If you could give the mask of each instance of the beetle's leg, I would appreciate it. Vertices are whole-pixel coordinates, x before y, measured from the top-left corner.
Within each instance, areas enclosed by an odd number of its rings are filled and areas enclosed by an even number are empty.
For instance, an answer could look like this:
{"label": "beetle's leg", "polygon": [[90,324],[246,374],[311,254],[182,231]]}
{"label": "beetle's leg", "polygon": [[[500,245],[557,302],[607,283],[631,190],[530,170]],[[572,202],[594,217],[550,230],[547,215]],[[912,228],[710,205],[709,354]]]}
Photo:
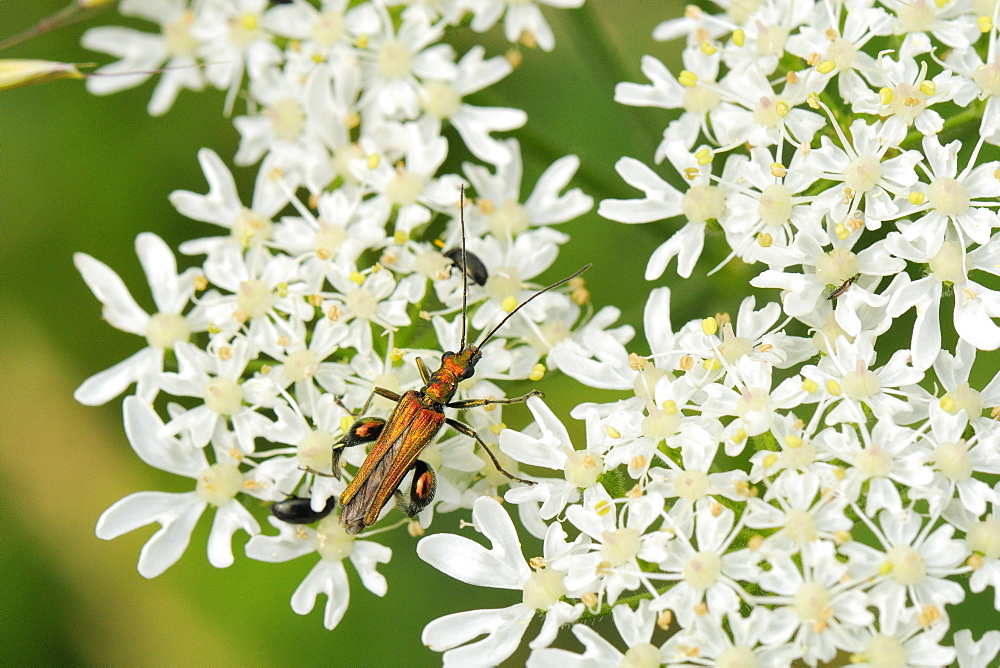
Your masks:
{"label": "beetle's leg", "polygon": [[448,408],[463,409],[498,404],[510,404],[523,402],[532,397],[543,397],[543,393],[537,390],[533,390],[527,394],[519,397],[502,399],[471,399],[452,402],[446,404]]}
{"label": "beetle's leg", "polygon": [[362,408],[360,414],[366,413],[375,395],[378,395],[386,398],[393,402],[398,402],[402,396],[386,388],[374,387],[371,393]]}
{"label": "beetle's leg", "polygon": [[536,484],[536,482],[519,478],[515,476],[503,469],[500,463],[492,451],[473,428],[456,420],[446,417],[445,421],[448,425],[457,431],[476,440],[484,449],[490,457],[498,471],[507,477],[512,480],[530,485]]}
{"label": "beetle's leg", "polygon": [[332,476],[340,480],[340,459],[345,448],[371,443],[377,439],[383,430],[386,420],[379,417],[362,417],[354,422],[340,440],[334,443],[332,451]]}
{"label": "beetle's leg", "polygon": [[411,468],[413,472],[413,478],[410,489],[408,501],[404,499],[403,494],[397,489],[394,494],[396,503],[408,517],[413,517],[429,505],[435,496],[436,488],[436,475],[433,469],[426,462],[417,459]]}

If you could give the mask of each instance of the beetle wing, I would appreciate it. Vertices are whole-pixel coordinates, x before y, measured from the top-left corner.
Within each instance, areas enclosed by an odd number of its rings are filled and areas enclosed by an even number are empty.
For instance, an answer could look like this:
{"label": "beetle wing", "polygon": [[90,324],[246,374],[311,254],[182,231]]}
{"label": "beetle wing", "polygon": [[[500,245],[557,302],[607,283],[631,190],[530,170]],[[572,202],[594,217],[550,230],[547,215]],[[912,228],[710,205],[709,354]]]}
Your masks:
{"label": "beetle wing", "polygon": [[395,491],[423,448],[440,429],[444,421],[444,412],[425,406],[416,391],[409,391],[402,396],[365,461],[341,496],[341,522],[353,533],[357,533],[366,526],[373,524],[384,506]]}

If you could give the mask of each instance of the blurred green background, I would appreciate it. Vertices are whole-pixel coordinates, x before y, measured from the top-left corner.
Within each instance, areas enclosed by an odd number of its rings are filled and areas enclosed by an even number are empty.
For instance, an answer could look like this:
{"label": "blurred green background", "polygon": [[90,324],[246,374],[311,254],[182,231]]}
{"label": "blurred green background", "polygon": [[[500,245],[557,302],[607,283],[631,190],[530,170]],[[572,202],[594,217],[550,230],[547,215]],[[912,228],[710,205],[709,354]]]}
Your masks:
{"label": "blurred green background", "polygon": [[[97,516],[115,500],[138,490],[189,491],[190,482],[150,469],[133,454],[121,429],[120,399],[97,409],[77,405],[70,396],[82,380],[132,354],[141,343],[102,322],[99,305],[72,266],[72,253],[86,251],[118,271],[143,307],[152,306],[132,245],[138,232],[155,231],[172,246],[211,231],[178,215],[166,199],[172,189],[207,190],[195,156],[201,146],[213,147],[230,165],[239,138],[222,112],[222,92],[183,93],[168,115],[153,120],[145,112],[152,85],[103,98],[88,95],[81,82],[64,81],[0,94],[0,196],[2,304],[0,362],[0,476],[5,510],[0,516],[0,614],[5,664],[237,664],[438,665],[441,656],[422,647],[419,633],[428,620],[458,610],[506,606],[520,600],[520,593],[481,590],[458,583],[421,563],[405,531],[392,535],[392,563],[380,568],[390,585],[384,601],[364,590],[351,570],[351,604],[343,621],[332,633],[321,626],[324,597],[305,619],[290,611],[289,597],[316,560],[310,557],[284,564],[263,564],[239,557],[246,537],[236,537],[237,563],[225,572],[210,567],[204,552],[210,514],[203,518],[183,559],[157,579],[145,580],[134,570],[140,548],[156,528],[151,526],[106,543],[93,536]],[[644,81],[637,68],[642,54],[656,54],[677,72],[677,46],[652,42],[651,28],[683,5],[642,0],[589,1],[581,10],[546,12],[557,35],[554,53],[526,51],[521,69],[473,102],[527,109],[529,125],[518,134],[525,154],[525,196],[541,171],[554,159],[573,152],[583,161],[576,183],[596,199],[634,196],[612,169],[623,154],[650,162],[668,117],[666,111],[623,107],[612,101],[616,81]],[[648,352],[641,340],[642,309],[651,286],[641,278],[649,255],[676,225],[620,225],[591,214],[560,227],[573,237],[545,278],[557,278],[590,261],[595,265],[586,277],[596,307],[614,303],[640,334],[631,350]],[[673,324],[736,308],[750,272],[734,263],[708,281],[703,275],[726,253],[719,245],[707,251],[691,281],[673,294]],[[101,57],[77,46],[85,24],[35,38],[0,55],[83,63]],[[0,36],[10,35],[63,6],[65,0],[5,0],[0,3]],[[607,400],[617,395],[586,390],[568,379],[552,376],[540,385],[553,409],[569,423],[568,410],[583,400]],[[459,29],[452,38],[460,54],[482,37]],[[233,169],[247,202],[256,171]],[[496,30],[485,38],[490,55],[505,51]],[[583,442],[581,425],[571,425],[576,440]],[[114,16],[97,22],[128,23]]]}

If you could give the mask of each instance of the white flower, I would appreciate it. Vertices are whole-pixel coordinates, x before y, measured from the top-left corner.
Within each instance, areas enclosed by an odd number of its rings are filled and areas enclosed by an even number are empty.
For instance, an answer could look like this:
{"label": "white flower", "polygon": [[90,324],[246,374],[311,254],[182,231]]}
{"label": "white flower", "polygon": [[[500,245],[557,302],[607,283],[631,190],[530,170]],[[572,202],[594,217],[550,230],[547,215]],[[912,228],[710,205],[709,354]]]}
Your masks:
{"label": "white flower", "polygon": [[201,90],[204,86],[204,76],[196,58],[198,42],[190,30],[193,14],[188,8],[188,0],[160,0],[156,2],[145,0],[122,0],[118,8],[122,14],[136,16],[159,24],[161,35],[145,33],[117,26],[105,26],[89,29],[80,40],[84,47],[118,56],[120,60],[100,68],[86,80],[87,90],[95,95],[103,95],[138,86],[159,70],[163,72],[146,109],[152,117],[168,112],[181,89]]}
{"label": "white flower", "polygon": [[328,596],[324,614],[324,626],[331,630],[337,626],[347,609],[350,596],[349,584],[343,561],[349,557],[364,587],[378,596],[384,596],[388,589],[386,579],[377,570],[377,564],[390,562],[392,549],[377,543],[354,539],[339,523],[339,516],[332,515],[321,520],[315,529],[305,526],[287,524],[269,517],[272,525],[279,529],[279,536],[255,535],[246,545],[247,557],[268,562],[284,562],[315,551],[321,558],[292,595],[291,608],[300,615],[308,614],[314,607],[319,593]]}
{"label": "white flower", "polygon": [[199,151],[198,158],[209,185],[209,192],[205,195],[179,190],[171,193],[170,201],[180,213],[194,220],[211,223],[227,229],[231,236],[200,239],[181,244],[181,252],[188,254],[204,254],[221,245],[234,244],[240,248],[256,247],[268,241],[273,231],[272,216],[284,206],[284,201],[261,202],[261,180],[271,178],[263,166],[258,174],[258,181],[251,208],[244,207],[239,197],[232,174],[215,152],[206,148]]}
{"label": "white flower", "polygon": [[197,268],[191,268],[178,275],[175,257],[164,241],[153,233],[142,233],[136,239],[136,251],[144,270],[158,311],[150,316],[139,307],[118,275],[103,263],[84,253],[74,254],[74,263],[95,295],[103,304],[103,317],[114,327],[146,338],[147,346],[127,359],[87,379],[73,394],[76,400],[87,405],[100,405],[119,395],[132,383],[136,383],[135,395],[149,402],[153,401],[159,390],[159,378],[164,370],[164,354],[178,343],[187,341],[193,332],[208,330],[208,318],[204,308],[199,305],[184,313],[195,292],[195,280],[202,272]]}
{"label": "white flower", "polygon": [[473,13],[471,28],[478,32],[486,32],[504,15],[504,33],[507,40],[512,43],[520,41],[529,46],[537,46],[546,51],[551,51],[554,47],[554,36],[540,9],[539,4],[562,8],[576,8],[584,4],[583,0],[465,0],[466,5]]}
{"label": "white flower", "polygon": [[659,665],[663,660],[659,649],[650,642],[658,615],[647,600],[642,600],[635,611],[625,605],[615,606],[611,611],[618,632],[628,648],[624,654],[589,627],[579,624],[573,625],[573,633],[586,648],[582,655],[559,649],[544,648],[533,651],[527,662],[528,668],[558,668],[609,665],[633,665],[638,666]]}
{"label": "white flower", "polygon": [[[490,540],[492,547],[488,550],[466,538],[448,534],[437,534],[423,538],[417,546],[418,555],[434,567],[459,580],[474,585],[523,591],[523,602],[502,609],[461,612],[436,619],[425,627],[422,637],[424,644],[436,651],[444,651],[444,665],[482,666],[497,664],[509,657],[518,646],[530,620],[539,609],[547,613],[543,628],[530,645],[533,649],[548,646],[560,626],[578,618],[583,611],[583,605],[572,606],[559,600],[567,593],[562,583],[564,574],[553,568],[544,568],[533,573],[521,555],[521,547],[513,524],[503,507],[491,497],[480,497],[473,506],[474,526]],[[546,538],[546,560],[550,559],[549,548],[561,540],[558,532]],[[486,638],[465,644],[485,633]]]}
{"label": "white flower", "polygon": [[244,475],[231,459],[210,465],[201,450],[192,446],[189,441],[162,435],[163,423],[150,406],[138,397],[127,397],[123,405],[125,430],[133,449],[148,465],[196,480],[196,491],[184,493],[141,492],[130,495],[113,504],[99,518],[96,530],[98,537],[108,540],[156,521],[161,527],[144,546],[140,554],[138,570],[144,577],[151,578],[161,574],[181,557],[188,544],[196,522],[210,504],[217,508],[208,542],[208,556],[211,564],[222,569],[234,563],[230,539],[239,528],[252,535],[259,533],[259,526],[254,518],[234,497],[240,492],[250,492],[257,487],[252,477]]}

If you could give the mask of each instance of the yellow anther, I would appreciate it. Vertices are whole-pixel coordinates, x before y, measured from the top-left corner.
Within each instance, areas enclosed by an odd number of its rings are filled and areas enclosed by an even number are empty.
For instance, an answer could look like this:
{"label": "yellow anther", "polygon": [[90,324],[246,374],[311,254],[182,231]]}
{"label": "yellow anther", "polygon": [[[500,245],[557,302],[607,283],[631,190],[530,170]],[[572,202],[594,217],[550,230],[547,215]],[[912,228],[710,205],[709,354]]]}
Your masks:
{"label": "yellow anther", "polygon": [[366,164],[367,168],[371,170],[375,169],[379,166],[380,162],[380,155],[372,153],[368,155]]}
{"label": "yellow anther", "polygon": [[762,463],[765,468],[769,468],[773,466],[778,460],[778,456],[774,454],[769,454],[764,457]]}
{"label": "yellow anther", "polygon": [[676,415],[679,411],[678,407],[675,401],[671,399],[667,399],[662,402],[661,407],[664,412],[668,415]]}
{"label": "yellow anther", "polygon": [[682,70],[678,77],[678,81],[682,86],[689,87],[694,87],[698,82],[698,77],[695,73],[688,70]]}
{"label": "yellow anther", "polygon": [[739,47],[743,47],[745,43],[745,31],[739,27],[738,29],[734,30],[732,34],[732,42],[735,46]]}
{"label": "yellow anther", "polygon": [[364,275],[358,271],[354,271],[350,274],[349,279],[350,281],[358,285],[364,284],[365,279]]}
{"label": "yellow anther", "polygon": [[834,379],[829,379],[831,380],[827,381],[826,388],[829,394],[833,396],[840,396],[842,392],[841,387],[838,381]]}
{"label": "yellow anther", "polygon": [[683,169],[684,178],[688,180],[692,181],[696,179],[700,173],[699,169],[695,167],[687,167]]}
{"label": "yellow anther", "polygon": [[516,298],[512,296],[508,296],[502,300],[500,306],[503,311],[509,313],[515,310],[518,306],[518,302]]}
{"label": "yellow anther", "polygon": [[815,109],[820,109],[820,99],[818,94],[814,92],[810,92],[807,96],[806,102],[810,108]]}
{"label": "yellow anther", "polygon": [[640,371],[644,369],[648,366],[649,362],[647,359],[635,353],[630,353],[628,357],[628,364],[629,368],[635,371]]}
{"label": "yellow anther", "polygon": [[816,69],[819,73],[823,74],[827,74],[831,72],[835,69],[836,65],[835,61],[831,60],[825,60],[818,65]]}
{"label": "yellow anther", "polygon": [[880,104],[884,106],[888,106],[892,102],[893,98],[893,94],[892,90],[886,87],[880,88],[879,94]]}
{"label": "yellow anther", "polygon": [[775,106],[775,111],[779,117],[783,118],[786,117],[790,110],[790,106],[784,101],[779,101]]}
{"label": "yellow anther", "polygon": [[609,514],[613,510],[613,506],[606,500],[599,500],[595,505],[594,512],[599,516],[605,516]]}
{"label": "yellow anther", "polygon": [[193,279],[193,286],[196,291],[203,291],[208,287],[209,283],[207,278],[203,275],[199,275]]}
{"label": "yellow anther", "polygon": [[506,424],[501,422],[495,424],[490,427],[490,431],[495,435],[499,435],[503,430],[507,428]]}
{"label": "yellow anther", "polygon": [[389,358],[391,362],[397,363],[403,361],[405,355],[405,351],[399,348],[395,347],[390,350],[389,354]]}
{"label": "yellow anther", "polygon": [[615,427],[608,425],[610,426],[605,427],[605,431],[608,436],[613,439],[621,439],[621,434]]}
{"label": "yellow anther", "polygon": [[945,395],[940,399],[939,404],[942,409],[946,412],[950,414],[954,414],[955,410],[956,402],[951,396]]}
{"label": "yellow anther", "polygon": [[770,171],[771,175],[779,178],[784,178],[787,174],[787,168],[781,163],[775,162],[770,164]]}
{"label": "yellow anther", "polygon": [[789,448],[793,449],[798,448],[802,446],[804,442],[802,438],[797,435],[793,434],[788,434],[784,439],[784,444]]}
{"label": "yellow anther", "polygon": [[529,379],[536,382],[541,380],[544,376],[546,371],[545,365],[539,363],[535,364],[529,374]]}
{"label": "yellow anther", "polygon": [[709,41],[706,40],[701,42],[700,48],[703,53],[707,55],[713,55],[717,52],[717,48]]}
{"label": "yellow anther", "polygon": [[761,233],[757,235],[756,240],[759,246],[763,248],[770,248],[773,244],[773,236],[768,233]]}
{"label": "yellow anther", "polygon": [[702,320],[702,330],[705,335],[711,336],[717,333],[718,329],[718,324],[717,320],[713,317],[708,317]]}
{"label": "yellow anther", "polygon": [[814,380],[808,379],[803,380],[802,387],[803,390],[810,394],[814,394],[818,389],[818,384]]}
{"label": "yellow anther", "polygon": [[409,235],[405,230],[397,229],[394,233],[393,238],[394,242],[398,245],[402,245],[409,239]]}
{"label": "yellow anther", "polygon": [[740,428],[734,431],[730,439],[734,443],[741,443],[745,441],[747,437],[747,433],[744,429]]}
{"label": "yellow anther", "polygon": [[933,96],[936,92],[936,84],[931,80],[923,80],[919,86],[919,90],[923,93],[928,96]]}
{"label": "yellow anther", "polygon": [[702,148],[695,153],[696,162],[702,166],[707,165],[711,163],[714,156],[713,152],[707,148]]}
{"label": "yellow anther", "polygon": [[925,193],[921,191],[911,190],[908,194],[908,200],[913,206],[918,206],[924,203],[925,199]]}
{"label": "yellow anther", "polygon": [[988,33],[992,31],[994,25],[991,16],[981,16],[977,18],[977,25],[979,29],[983,33]]}
{"label": "yellow anther", "polygon": [[850,236],[851,232],[850,228],[842,223],[838,223],[835,227],[835,233],[840,240],[846,240]]}

